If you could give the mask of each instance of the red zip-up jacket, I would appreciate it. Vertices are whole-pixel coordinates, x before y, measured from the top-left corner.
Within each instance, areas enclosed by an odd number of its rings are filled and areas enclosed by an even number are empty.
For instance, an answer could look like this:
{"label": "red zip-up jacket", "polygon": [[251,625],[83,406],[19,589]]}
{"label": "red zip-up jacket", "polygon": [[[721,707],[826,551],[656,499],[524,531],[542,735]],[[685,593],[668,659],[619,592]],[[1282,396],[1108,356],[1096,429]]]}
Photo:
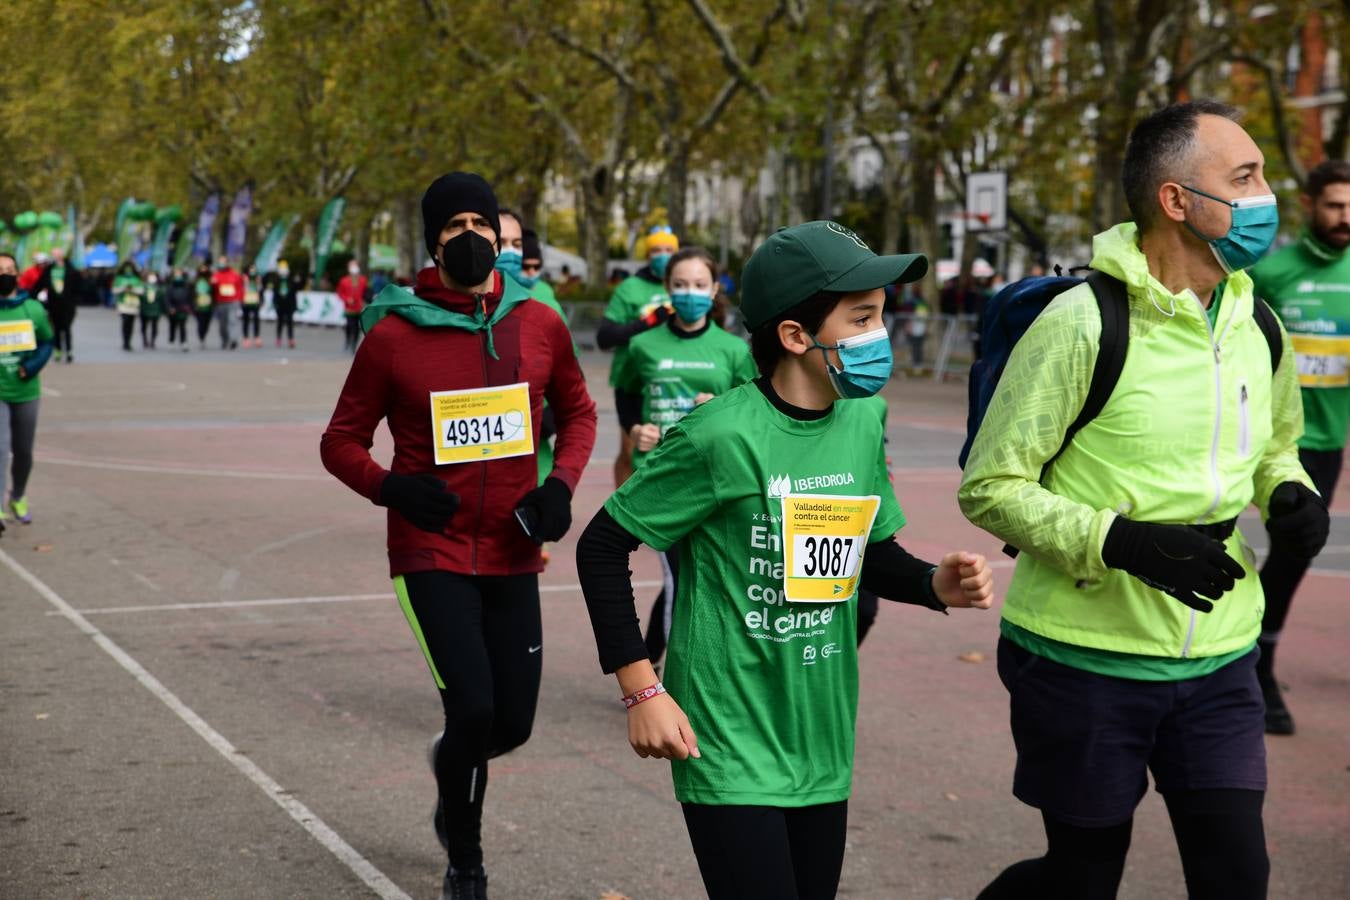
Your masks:
{"label": "red zip-up jacket", "polygon": [[245,290],[245,284],[243,276],[233,269],[227,268],[213,273],[211,277],[211,283],[213,299],[216,304],[242,303]]}
{"label": "red zip-up jacket", "polygon": [[[433,473],[460,497],[460,507],[442,534],[419,530],[394,509],[388,509],[388,551],[392,576],[431,569],[473,575],[537,574],[543,567],[539,548],[524,533],[513,511],[539,480],[535,455],[436,466],[434,462],[430,393],[528,382],[536,449],[545,398],[553,411],[557,427],[553,474],[574,492],[595,443],[596,415],[565,324],[553,309],[531,299],[513,307],[492,331],[497,360],[488,353],[486,334],[452,327],[419,327],[393,313],[384,317],[372,328],[358,349],[320,448],[324,467],[350,488],[378,504],[381,484],[389,471],[405,474]],[[471,315],[477,298],[442,287],[434,267],[418,273],[416,294],[444,308]],[[394,457],[388,471],[370,456],[373,434],[381,419],[386,419],[394,441]],[[494,291],[483,298],[490,317],[502,294],[501,274],[494,272]]]}

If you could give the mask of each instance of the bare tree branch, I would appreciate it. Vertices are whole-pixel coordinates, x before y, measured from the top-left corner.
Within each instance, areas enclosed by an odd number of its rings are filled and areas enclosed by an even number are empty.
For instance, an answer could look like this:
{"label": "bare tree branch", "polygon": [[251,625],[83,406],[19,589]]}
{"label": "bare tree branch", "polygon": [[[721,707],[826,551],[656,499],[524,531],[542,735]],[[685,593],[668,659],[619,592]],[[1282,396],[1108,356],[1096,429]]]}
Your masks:
{"label": "bare tree branch", "polygon": [[1286,121],[1283,97],[1279,74],[1271,63],[1253,55],[1244,53],[1235,53],[1228,56],[1232,61],[1241,63],[1259,71],[1263,74],[1271,107],[1272,123],[1281,153],[1300,188],[1306,183],[1307,171],[1299,157],[1294,142],[1294,136]]}
{"label": "bare tree branch", "polygon": [[730,74],[735,77],[762,102],[766,103],[770,102],[770,94],[754,77],[747,63],[741,59],[726,28],[719,22],[704,0],[688,0],[688,4],[713,39],[722,55],[723,63]]}

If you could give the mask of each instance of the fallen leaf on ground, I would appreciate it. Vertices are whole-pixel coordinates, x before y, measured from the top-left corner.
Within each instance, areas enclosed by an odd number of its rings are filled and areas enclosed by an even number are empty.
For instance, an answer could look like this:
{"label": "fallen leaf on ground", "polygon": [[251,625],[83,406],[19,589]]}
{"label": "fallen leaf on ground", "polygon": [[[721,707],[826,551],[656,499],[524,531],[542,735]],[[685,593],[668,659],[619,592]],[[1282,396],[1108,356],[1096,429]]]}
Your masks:
{"label": "fallen leaf on ground", "polygon": [[38,713],[34,715],[36,720],[45,720],[50,717],[48,713]]}
{"label": "fallen leaf on ground", "polygon": [[54,549],[54,545],[50,544],[38,544],[40,545],[35,545],[33,549],[37,552],[49,552]]}
{"label": "fallen leaf on ground", "polygon": [[954,793],[948,792],[943,794],[945,798],[950,801],[959,801],[959,796]]}
{"label": "fallen leaf on ground", "polygon": [[960,661],[968,663],[979,663],[984,661],[986,657],[981,651],[967,651],[957,656]]}

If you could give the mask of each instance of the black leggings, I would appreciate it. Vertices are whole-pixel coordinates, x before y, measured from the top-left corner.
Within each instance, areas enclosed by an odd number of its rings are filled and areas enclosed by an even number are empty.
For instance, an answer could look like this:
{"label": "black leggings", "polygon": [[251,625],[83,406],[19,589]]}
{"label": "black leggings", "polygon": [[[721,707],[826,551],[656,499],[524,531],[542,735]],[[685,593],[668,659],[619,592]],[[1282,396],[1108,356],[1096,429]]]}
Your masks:
{"label": "black leggings", "polygon": [[73,352],[72,335],[73,313],[69,318],[53,319],[52,323],[53,331],[53,348],[56,353],[64,352],[68,355]]}
{"label": "black leggings", "polygon": [[199,341],[204,343],[207,335],[209,331],[212,319],[212,312],[209,307],[205,309],[198,309],[194,314],[196,318],[197,326],[197,334]]}
{"label": "black leggings", "polygon": [[[1272,644],[1277,641],[1287,616],[1295,592],[1310,565],[1312,560],[1296,558],[1272,547],[1260,574],[1266,604],[1262,624],[1262,640]],[[1329,505],[1332,501],[1343,463],[1343,450],[1322,451],[1299,449],[1299,460],[1312,479],[1318,491]]]}
{"label": "black leggings", "polygon": [[434,763],[440,801],[445,820],[451,864],[458,869],[472,868],[482,863],[481,834],[482,807],[488,775],[487,760],[523,745],[530,736],[538,698],[542,656],[542,630],[537,575],[467,576],[441,571],[427,571],[405,575],[399,595],[406,615],[423,648],[439,688],[445,716],[445,729]]}
{"label": "black leggings", "polygon": [[360,316],[348,314],[345,318],[345,345],[347,349],[355,350],[359,341],[360,335]]}
{"label": "black leggings", "polygon": [[138,316],[131,314],[121,313],[121,332],[123,349],[130,350],[136,322]]}
{"label": "black leggings", "polygon": [[283,328],[285,329],[287,339],[293,341],[294,339],[294,310],[281,310],[277,310],[276,331],[276,338],[279,342],[283,336]]}
{"label": "black leggings", "polygon": [[143,347],[153,347],[157,339],[159,326],[159,316],[140,316],[140,334]]}
{"label": "black leggings", "polygon": [[256,304],[242,304],[242,337],[247,339],[260,336],[260,306]]}
{"label": "black leggings", "polygon": [[186,315],[171,314],[168,320],[168,342],[171,346],[177,341],[186,346],[187,342]]}
{"label": "black leggings", "polygon": [[844,857],[847,823],[847,800],[832,803],[792,808],[753,806],[682,804],[686,825],[709,900],[832,900],[836,894]]}
{"label": "black leggings", "polygon": [[[1264,792],[1245,790],[1203,790],[1164,795],[1180,852],[1189,900],[1265,900],[1269,873],[1262,816]],[[977,900],[1018,900],[1032,897],[1041,900],[1112,900],[1116,897],[1131,839],[1132,819],[1116,826],[1092,828],[1070,825],[1043,815],[1048,844],[1047,855],[1011,865],[978,896]]]}

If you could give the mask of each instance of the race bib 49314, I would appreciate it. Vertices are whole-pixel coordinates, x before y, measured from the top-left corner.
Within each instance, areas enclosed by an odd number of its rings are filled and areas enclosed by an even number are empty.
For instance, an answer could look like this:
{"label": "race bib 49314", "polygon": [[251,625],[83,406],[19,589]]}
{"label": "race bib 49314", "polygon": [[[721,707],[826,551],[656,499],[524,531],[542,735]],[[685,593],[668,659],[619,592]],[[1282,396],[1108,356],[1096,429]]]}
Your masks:
{"label": "race bib 49314", "polygon": [[37,346],[34,326],[31,320],[23,319],[0,322],[0,353],[23,352],[35,350]]}
{"label": "race bib 49314", "polygon": [[433,446],[436,465],[442,465],[526,455],[534,452],[529,389],[528,382],[511,385],[452,391],[432,392],[430,396],[433,431]]}
{"label": "race bib 49314", "polygon": [[783,498],[784,597],[790,602],[839,602],[849,600],[856,592],[866,543],[880,503],[880,496],[851,497],[847,496],[789,494]]}

